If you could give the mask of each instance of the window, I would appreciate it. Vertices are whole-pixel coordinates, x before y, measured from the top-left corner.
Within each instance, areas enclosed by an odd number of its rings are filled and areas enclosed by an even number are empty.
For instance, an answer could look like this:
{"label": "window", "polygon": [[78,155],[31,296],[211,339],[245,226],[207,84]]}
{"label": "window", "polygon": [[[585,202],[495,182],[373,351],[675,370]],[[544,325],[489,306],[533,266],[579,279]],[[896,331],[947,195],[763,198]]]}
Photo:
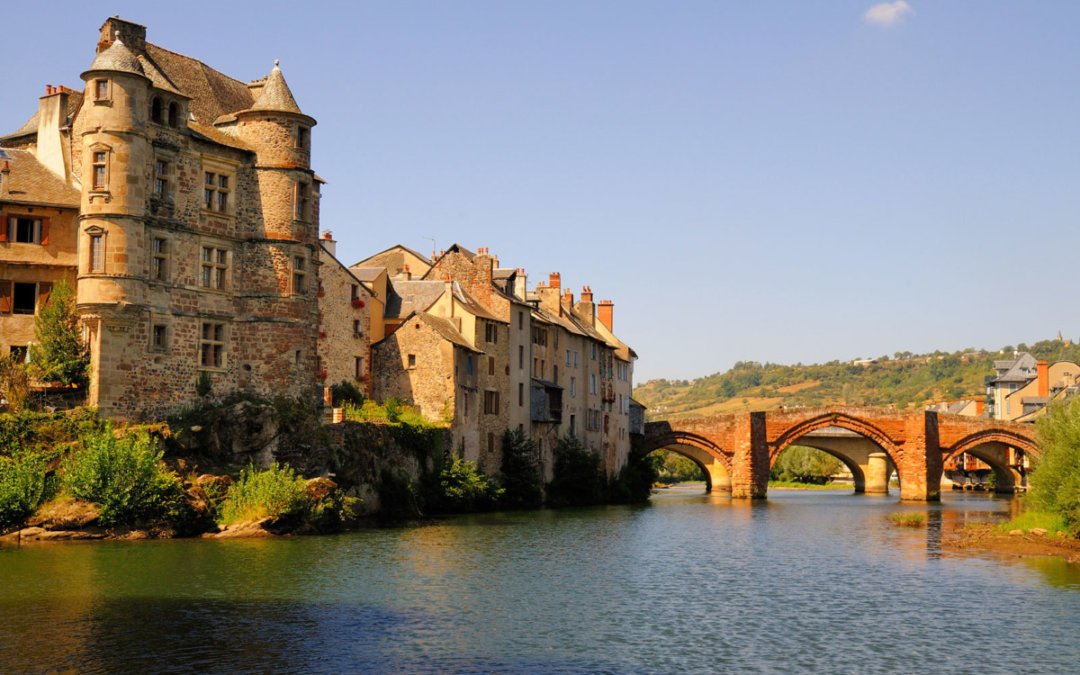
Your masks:
{"label": "window", "polygon": [[519,344],[518,348],[518,352],[519,370],[524,369],[524,346]]}
{"label": "window", "polygon": [[203,322],[201,326],[200,345],[200,365],[204,368],[222,368],[224,363],[225,337],[225,323]]}
{"label": "window", "polygon": [[110,100],[110,93],[109,80],[105,79],[98,79],[94,81],[94,97],[96,101],[106,101]]}
{"label": "window", "polygon": [[35,314],[37,299],[37,284],[31,283],[14,282],[5,280],[0,282],[0,314]]}
{"label": "window", "polygon": [[498,325],[489,321],[485,321],[485,340],[489,343],[498,343]]}
{"label": "window", "polygon": [[595,396],[598,392],[597,387],[597,379],[596,374],[590,374],[590,380],[589,393]]}
{"label": "window", "polygon": [[298,182],[296,190],[295,213],[295,220],[309,221],[310,184],[302,182]]}
{"label": "window", "polygon": [[151,120],[153,123],[160,124],[162,123],[162,103],[160,97],[154,97],[151,102]]}
{"label": "window", "polygon": [[489,432],[487,437],[488,439],[488,451],[489,455],[494,454],[495,452],[496,438],[494,432]]}
{"label": "window", "polygon": [[571,368],[572,364],[572,354],[571,350],[567,349],[566,352],[566,366]]}
{"label": "window", "polygon": [[166,198],[168,191],[168,180],[167,180],[169,165],[166,161],[158,159],[155,163],[154,192],[154,196],[160,198]]}
{"label": "window", "polygon": [[353,336],[357,338],[362,337],[362,329],[361,322],[358,318],[353,321]]}
{"label": "window", "polygon": [[570,415],[569,430],[569,434],[572,436],[576,435],[576,415],[572,414]]}
{"label": "window", "polygon": [[12,216],[7,219],[6,223],[0,224],[0,242],[9,242],[48,245],[48,239],[49,223],[48,219],[25,216]]}
{"label": "window", "polygon": [[466,391],[463,395],[463,417],[467,417],[469,412],[469,395]]}
{"label": "window", "polygon": [[518,382],[518,403],[519,407],[523,407],[524,403],[524,383]]}
{"label": "window", "polygon": [[591,359],[595,361],[597,357],[597,347],[595,343],[594,342],[591,346]]}
{"label": "window", "polygon": [[552,381],[556,384],[558,384],[559,380],[559,374],[558,365],[554,365],[553,368],[553,377]]}
{"label": "window", "polygon": [[206,171],[204,174],[204,209],[221,213],[227,212],[229,202],[230,178],[228,175]]}
{"label": "window", "polygon": [[309,148],[310,138],[310,129],[306,127],[300,126],[297,129],[297,148],[305,150]]}
{"label": "window", "polygon": [[484,414],[498,414],[499,410],[499,391],[484,391]]}
{"label": "window", "polygon": [[359,299],[359,287],[355,284],[351,284],[351,300],[355,300]]}
{"label": "window", "polygon": [[517,314],[518,320],[518,326],[519,330],[523,330],[524,326],[524,312],[520,310]]}
{"label": "window", "polygon": [[100,234],[92,234],[90,237],[90,249],[89,272],[94,273],[104,273],[104,235]]}
{"label": "window", "polygon": [[576,397],[576,377],[571,376],[570,381],[570,395],[572,398]]}
{"label": "window", "polygon": [[466,374],[470,376],[474,374],[474,358],[472,354],[468,354],[466,362]]}
{"label": "window", "polygon": [[364,375],[363,362],[363,357],[357,355],[354,359],[354,378],[358,380],[362,380]]}
{"label": "window", "polygon": [[107,170],[108,164],[108,153],[105,151],[94,151],[92,154],[92,188],[95,190],[106,190],[108,186],[108,174]]}
{"label": "window", "polygon": [[303,293],[306,273],[306,259],[302,256],[295,256],[293,270],[293,294],[298,295]]}
{"label": "window", "polygon": [[532,343],[541,346],[547,346],[547,329],[534,326],[532,330]]}
{"label": "window", "polygon": [[168,243],[166,239],[158,237],[154,237],[151,243],[151,254],[150,281],[163,282],[167,280],[167,275]]}
{"label": "window", "polygon": [[179,105],[175,102],[170,102],[168,110],[168,125],[174,128],[178,126],[179,110]]}
{"label": "window", "polygon": [[221,290],[226,288],[226,281],[228,253],[225,249],[203,246],[202,251],[202,272],[201,283],[202,287]]}
{"label": "window", "polygon": [[165,351],[167,348],[167,326],[164,324],[153,324],[151,328],[151,342],[150,346],[152,351]]}
{"label": "window", "polygon": [[495,360],[493,356],[489,356],[488,361],[488,374],[492,377],[495,373]]}

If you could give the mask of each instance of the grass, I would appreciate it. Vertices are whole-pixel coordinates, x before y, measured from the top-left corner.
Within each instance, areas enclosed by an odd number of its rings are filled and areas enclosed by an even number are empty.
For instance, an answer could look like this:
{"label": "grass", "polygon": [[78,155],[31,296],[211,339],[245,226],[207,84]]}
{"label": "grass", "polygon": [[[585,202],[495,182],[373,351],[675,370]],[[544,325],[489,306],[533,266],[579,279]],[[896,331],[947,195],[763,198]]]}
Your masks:
{"label": "grass", "polygon": [[265,518],[281,518],[301,514],[306,506],[304,491],[306,481],[290,467],[274,464],[270,469],[259,471],[250,466],[242,470],[239,478],[229,489],[219,511],[219,523],[224,524],[259,520]]}
{"label": "grass", "polygon": [[906,512],[895,512],[889,515],[889,520],[895,525],[902,527],[913,527],[911,528],[924,527],[926,524],[926,517],[924,513]]}
{"label": "grass", "polygon": [[1056,536],[1058,531],[1067,532],[1068,528],[1064,517],[1059,514],[1035,511],[1027,511],[1007,522],[998,525],[996,530],[1005,533],[1015,530],[1021,530],[1028,532],[1033,529],[1039,528],[1047,530],[1047,536]]}
{"label": "grass", "polygon": [[842,490],[853,491],[854,489],[853,485],[840,483],[814,484],[794,481],[770,480],[768,484],[768,488],[815,490],[829,490],[838,491]]}

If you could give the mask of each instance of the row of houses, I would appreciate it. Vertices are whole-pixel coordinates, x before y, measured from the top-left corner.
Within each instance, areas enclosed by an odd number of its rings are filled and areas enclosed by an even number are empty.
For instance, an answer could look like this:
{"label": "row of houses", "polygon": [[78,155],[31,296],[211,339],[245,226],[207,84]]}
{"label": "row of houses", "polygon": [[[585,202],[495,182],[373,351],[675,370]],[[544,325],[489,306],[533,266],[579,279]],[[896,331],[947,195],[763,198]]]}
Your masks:
{"label": "row of houses", "polygon": [[642,410],[631,401],[634,351],[613,333],[613,302],[595,299],[587,286],[576,298],[557,273],[530,289],[524,269],[502,266],[486,247],[473,251],[457,245],[429,257],[399,245],[348,266],[338,260],[334,238],[319,228],[323,180],[311,168],[312,131],[317,122],[299,107],[277,62],[267,76],[246,83],[147,40],[146,27],[113,16],[104,22],[81,88],[47,85],[36,111],[20,129],[0,138],[0,351],[21,358],[33,340],[33,318],[61,278],[73,283],[92,361],[88,400],[106,416],[124,419],[157,418],[192,402],[197,380],[209,377],[213,394],[302,395],[316,387],[348,380],[377,400],[395,398],[450,426],[456,451],[492,470],[498,467],[502,433],[515,428],[537,440],[547,472],[556,440],[570,434],[598,453],[611,473],[625,463],[632,435],[642,422]]}

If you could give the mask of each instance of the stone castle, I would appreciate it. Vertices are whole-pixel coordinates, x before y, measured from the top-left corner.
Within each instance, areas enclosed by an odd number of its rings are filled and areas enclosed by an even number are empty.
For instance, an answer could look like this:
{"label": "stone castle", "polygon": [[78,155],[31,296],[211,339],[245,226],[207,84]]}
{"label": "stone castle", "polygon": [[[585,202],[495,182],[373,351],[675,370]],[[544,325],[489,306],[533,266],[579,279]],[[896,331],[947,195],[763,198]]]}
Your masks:
{"label": "stone castle", "polygon": [[163,416],[196,400],[196,382],[209,383],[213,397],[233,392],[302,397],[318,387],[348,380],[379,401],[393,397],[416,406],[426,418],[449,424],[458,453],[490,470],[498,468],[502,432],[516,428],[538,440],[547,472],[555,440],[569,433],[582,439],[613,473],[626,462],[631,434],[640,432],[643,411],[631,400],[634,352],[613,334],[613,303],[595,300],[586,286],[577,302],[556,273],[530,291],[523,268],[504,268],[488,249],[469,250],[457,245],[430,258],[400,245],[349,266],[338,261],[331,233],[319,231],[320,178],[309,165],[315,120],[298,106],[277,63],[266,77],[244,83],[201,62],[148,42],[145,27],[113,16],[102,25],[94,59],[82,74],[83,90],[47,84],[36,113],[18,130],[0,138],[0,354],[22,358],[33,341],[33,317],[60,278],[73,283],[92,363],[87,402],[114,419],[147,419]]}

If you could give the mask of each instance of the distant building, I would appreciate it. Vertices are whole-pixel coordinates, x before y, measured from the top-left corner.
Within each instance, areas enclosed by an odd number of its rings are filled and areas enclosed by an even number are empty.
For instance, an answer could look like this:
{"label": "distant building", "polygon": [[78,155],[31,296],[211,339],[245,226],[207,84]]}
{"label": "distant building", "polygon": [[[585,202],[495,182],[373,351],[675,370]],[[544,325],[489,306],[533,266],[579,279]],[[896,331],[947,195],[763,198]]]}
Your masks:
{"label": "distant building", "polygon": [[1043,410],[1051,400],[1068,396],[1076,392],[1080,381],[1080,365],[1070,361],[1049,362],[1035,359],[1030,353],[1022,352],[1013,359],[994,361],[996,374],[987,378],[986,387],[986,411],[988,416],[997,419],[1019,421],[1029,421],[1042,414]]}

